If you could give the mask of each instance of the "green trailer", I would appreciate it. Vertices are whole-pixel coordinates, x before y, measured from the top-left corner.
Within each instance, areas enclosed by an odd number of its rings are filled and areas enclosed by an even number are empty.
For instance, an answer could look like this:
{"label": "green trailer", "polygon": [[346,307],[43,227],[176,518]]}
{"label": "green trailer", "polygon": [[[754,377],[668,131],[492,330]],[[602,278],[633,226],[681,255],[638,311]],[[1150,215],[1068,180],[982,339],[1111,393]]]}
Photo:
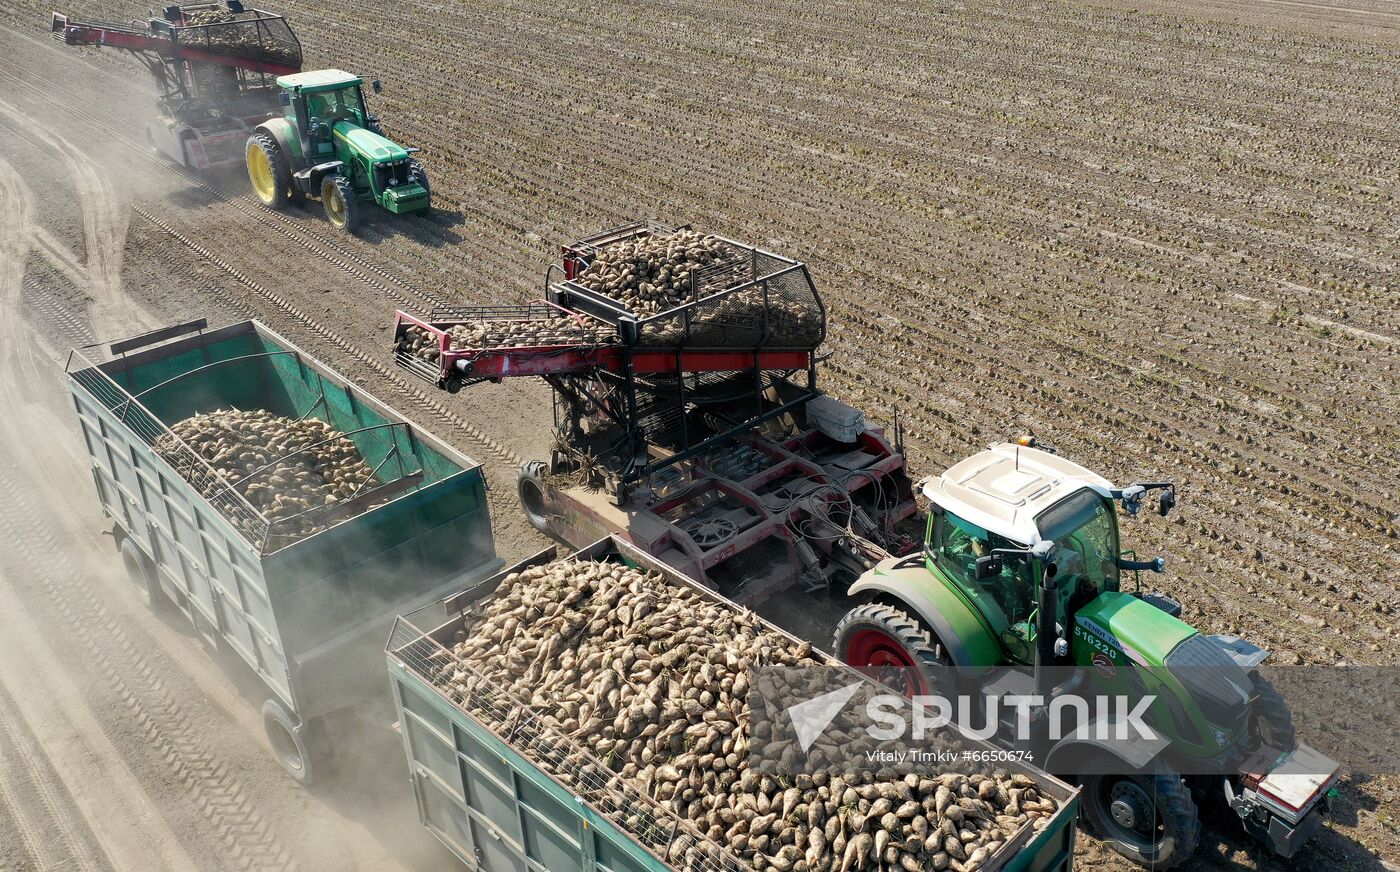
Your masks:
{"label": "green trailer", "polygon": [[[389,700],[383,674],[382,645],[394,617],[489,576],[501,565],[494,553],[482,471],[476,462],[408,423],[402,416],[260,323],[251,320],[210,331],[201,319],[110,345],[111,359],[96,364],[75,350],[69,357],[68,382],[103,511],[115,523],[114,536],[125,569],[154,609],[179,610],[213,648],[236,655],[259,676],[268,694],[262,717],[278,759],[297,780],[309,783],[329,746],[327,724],[379,704],[388,724]],[[284,521],[269,520],[170,431],[169,426],[194,414],[229,408],[266,411],[293,418],[318,418],[351,438],[374,474],[361,495],[325,508],[312,535],[284,528]]]}
{"label": "green trailer", "polygon": [[[720,845],[708,841],[618,775],[599,776],[606,768],[567,738],[541,726],[528,707],[500,693],[475,693],[456,703],[431,681],[432,668],[466,629],[471,605],[494,592],[508,574],[555,558],[551,548],[475,586],[399,618],[389,639],[387,657],[412,786],[422,823],[462,861],[479,872],[727,872],[754,868]],[[979,872],[1071,872],[1079,795],[1077,789],[1016,760],[997,764],[1028,775],[1061,806],[1040,832],[1027,825],[979,868]],[[616,561],[662,573],[672,584],[686,586],[733,609],[738,607],[618,537],[607,537],[577,552],[584,559]],[[570,788],[553,774],[561,772],[581,788]],[[829,657],[826,665],[848,669]]]}

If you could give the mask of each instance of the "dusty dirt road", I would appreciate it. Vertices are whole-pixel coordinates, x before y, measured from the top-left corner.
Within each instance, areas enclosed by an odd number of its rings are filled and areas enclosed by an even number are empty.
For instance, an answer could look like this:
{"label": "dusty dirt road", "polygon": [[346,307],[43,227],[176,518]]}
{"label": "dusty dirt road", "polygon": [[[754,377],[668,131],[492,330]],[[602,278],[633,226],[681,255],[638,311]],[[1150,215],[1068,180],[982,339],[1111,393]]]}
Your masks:
{"label": "dusty dirt road", "polygon": [[[143,156],[137,142],[150,97],[138,68],[52,44],[43,30],[47,8],[23,1],[0,13],[0,271],[4,299],[0,644],[1,869],[441,869],[449,862],[417,828],[391,738],[325,792],[294,789],[265,752],[250,686],[205,656],[197,640],[141,610],[115,568],[60,386],[64,350],[186,317],[260,318],[484,463],[502,557],[517,557],[540,544],[513,504],[513,467],[547,448],[545,390],[525,382],[447,397],[396,376],[383,349],[392,309],[529,300],[560,240],[640,214],[690,221],[810,259],[833,314],[831,389],[881,419],[900,406],[919,469],[933,469],[980,443],[1025,426],[1114,477],[1159,473],[1183,481],[1182,508],[1171,525],[1134,524],[1127,534],[1172,562],[1168,586],[1203,630],[1246,634],[1290,660],[1394,663],[1400,654],[1395,562],[1400,431],[1394,163],[1386,119],[1396,117],[1396,50],[1356,34],[1320,35],[1306,3],[1282,36],[1234,5],[1210,24],[1057,3],[935,10],[914,3],[854,4],[805,18],[784,2],[752,20],[720,7],[589,5],[586,15],[518,1],[471,12],[415,2],[395,21],[369,23],[317,1],[288,4],[314,63],[396,71],[381,107],[392,132],[426,149],[441,207],[431,218],[374,218],[361,239],[335,238],[315,208],[272,215],[253,205],[237,177],[202,185]],[[1226,826],[1211,830],[1193,869],[1375,869],[1400,859],[1400,784],[1388,778],[1346,784],[1336,825],[1293,865],[1262,859]],[[385,45],[421,45],[411,27],[439,21],[426,63],[390,56]],[[1078,863],[1092,869],[1131,869],[1086,837]],[[937,32],[912,68],[895,49]],[[1099,70],[1079,67],[1087,46],[1101,46]],[[118,12],[87,1],[72,11]],[[903,348],[898,368],[882,352]]]}

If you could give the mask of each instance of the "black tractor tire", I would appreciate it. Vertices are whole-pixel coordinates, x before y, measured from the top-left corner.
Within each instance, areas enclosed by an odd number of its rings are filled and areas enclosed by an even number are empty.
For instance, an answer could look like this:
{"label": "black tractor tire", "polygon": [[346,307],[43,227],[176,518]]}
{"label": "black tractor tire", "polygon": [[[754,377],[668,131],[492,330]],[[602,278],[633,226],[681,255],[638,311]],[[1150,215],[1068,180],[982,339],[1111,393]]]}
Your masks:
{"label": "black tractor tire", "polygon": [[353,185],[342,175],[329,175],[324,178],[321,185],[321,197],[328,221],[337,229],[346,233],[353,233],[360,223],[360,211]]}
{"label": "black tractor tire", "polygon": [[554,532],[546,511],[544,478],[547,472],[547,464],[541,460],[534,460],[522,464],[517,473],[517,492],[522,508],[530,525],[543,534],[554,537]]}
{"label": "black tractor tire", "polygon": [[156,569],[149,559],[130,537],[122,538],[119,548],[120,556],[124,570],[136,589],[141,600],[151,611],[159,613],[168,610],[172,604],[160,586]]}
{"label": "black tractor tire", "polygon": [[262,710],[264,728],[275,757],[289,775],[302,786],[310,787],[320,775],[318,763],[321,756],[312,735],[311,725],[302,723],[288,712],[280,701],[269,698],[264,704]]}
{"label": "black tractor tire", "polygon": [[416,183],[422,186],[428,195],[429,203],[429,210],[431,207],[431,188],[428,177],[426,172],[418,160],[411,158],[408,161],[409,170],[408,175],[410,183]]}
{"label": "black tractor tire", "polygon": [[835,629],[833,649],[837,657],[872,678],[908,696],[947,693],[951,682],[950,664],[942,645],[920,621],[899,608],[879,601],[852,608],[841,620]]}
{"label": "black tractor tire", "polygon": [[[271,135],[264,133],[255,133],[247,139],[245,160],[248,166],[249,178],[256,198],[267,207],[277,209],[284,208],[292,198],[293,194],[290,168],[286,158],[281,149]],[[261,186],[254,164],[256,159],[255,150],[265,159],[270,175],[271,187]]]}
{"label": "black tractor tire", "polygon": [[[1082,811],[1089,828],[1112,845],[1118,853],[1138,864],[1156,870],[1168,870],[1181,865],[1195,852],[1200,836],[1199,812],[1189,789],[1180,776],[1173,773],[1138,773],[1125,775],[1087,775],[1082,778]],[[1114,809],[1116,801],[1124,804],[1119,810]],[[1153,825],[1143,823],[1150,814]]]}
{"label": "black tractor tire", "polygon": [[1251,676],[1257,696],[1250,714],[1249,727],[1251,738],[1262,745],[1274,748],[1280,751],[1291,751],[1297,747],[1296,731],[1291,712],[1280,694],[1269,681],[1256,673]]}

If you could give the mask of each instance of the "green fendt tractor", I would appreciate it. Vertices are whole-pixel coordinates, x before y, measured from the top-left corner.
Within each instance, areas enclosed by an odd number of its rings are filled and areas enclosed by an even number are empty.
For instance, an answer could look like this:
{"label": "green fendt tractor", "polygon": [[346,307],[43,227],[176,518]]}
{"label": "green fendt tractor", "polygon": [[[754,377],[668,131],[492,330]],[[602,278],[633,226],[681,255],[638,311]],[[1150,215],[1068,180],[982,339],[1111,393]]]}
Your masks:
{"label": "green fendt tractor", "polygon": [[250,180],[257,197],[270,208],[301,202],[308,195],[320,197],[330,223],[349,233],[359,224],[361,203],[373,202],[396,214],[425,210],[431,205],[428,178],[418,161],[410,155],[419,149],[401,147],[383,135],[377,118],[368,112],[362,89],[362,78],[337,70],[319,70],[278,77],[283,115],[260,124],[247,141],[246,154]]}
{"label": "green fendt tractor", "polygon": [[[1153,491],[1164,516],[1175,502],[1175,487],[1164,481],[1121,487],[1024,439],[1021,444],[1000,443],[921,483],[932,508],[922,551],[879,563],[849,590],[865,602],[847,613],[836,630],[835,651],[845,660],[912,696],[968,694],[986,715],[995,700],[1026,700],[1035,764],[1081,783],[1085,821],[1126,856],[1153,869],[1173,868],[1195,851],[1200,831],[1196,797],[1221,796],[1251,834],[1285,857],[1295,853],[1320,824],[1337,776],[1337,763],[1295,741],[1292,717],[1275,689],[1254,671],[1268,653],[1236,637],[1204,635],[1179,619],[1181,605],[1161,595],[1122,590],[1123,575],[1163,569],[1162,559],[1139,561],[1120,548],[1115,502],[1134,515]],[[1139,704],[1155,737],[1150,741],[1114,742],[1122,717],[1065,705],[1073,694],[1089,699],[1120,695]],[[999,736],[1013,737],[1015,711],[998,706]]]}

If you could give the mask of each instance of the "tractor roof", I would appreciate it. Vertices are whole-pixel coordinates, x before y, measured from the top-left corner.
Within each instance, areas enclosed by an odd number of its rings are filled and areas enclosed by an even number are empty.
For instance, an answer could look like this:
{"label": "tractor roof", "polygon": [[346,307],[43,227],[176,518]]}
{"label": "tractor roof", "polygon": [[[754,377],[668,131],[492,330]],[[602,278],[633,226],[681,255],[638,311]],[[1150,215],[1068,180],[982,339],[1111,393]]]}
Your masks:
{"label": "tractor roof", "polygon": [[299,88],[304,92],[314,92],[332,90],[362,84],[362,79],[356,75],[335,69],[324,69],[281,76],[276,79],[278,86],[287,89]]}
{"label": "tractor roof", "polygon": [[923,493],[931,502],[978,526],[1025,545],[1035,544],[1040,538],[1035,516],[1068,495],[1087,487],[1108,498],[1113,485],[1108,480],[1075,463],[1042,450],[1004,442],[994,444],[985,450],[956,464],[937,477],[930,477],[923,482]]}

